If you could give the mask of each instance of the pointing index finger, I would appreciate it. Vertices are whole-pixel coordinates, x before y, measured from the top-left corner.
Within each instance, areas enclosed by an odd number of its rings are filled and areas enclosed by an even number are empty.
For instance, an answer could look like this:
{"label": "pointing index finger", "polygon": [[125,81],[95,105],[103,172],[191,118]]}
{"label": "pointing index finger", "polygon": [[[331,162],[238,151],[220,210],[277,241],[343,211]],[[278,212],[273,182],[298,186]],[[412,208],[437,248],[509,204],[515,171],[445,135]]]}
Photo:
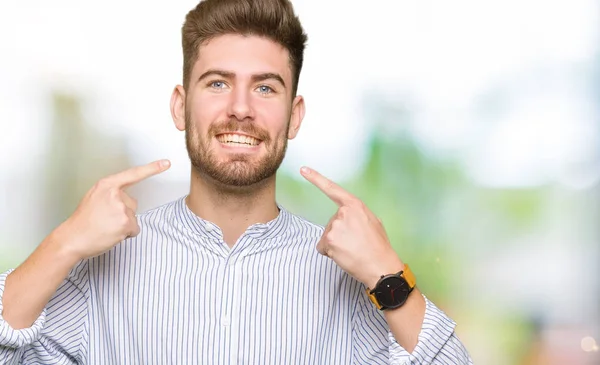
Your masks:
{"label": "pointing index finger", "polygon": [[112,181],[120,188],[124,188],[137,183],[143,180],[155,175],[163,172],[170,167],[170,160],[159,160],[145,165],[139,166],[134,167],[113,175],[110,179]]}
{"label": "pointing index finger", "polygon": [[327,178],[316,171],[307,167],[302,167],[301,172],[302,176],[318,188],[333,201],[339,206],[347,205],[354,201],[355,197],[340,186],[335,183]]}

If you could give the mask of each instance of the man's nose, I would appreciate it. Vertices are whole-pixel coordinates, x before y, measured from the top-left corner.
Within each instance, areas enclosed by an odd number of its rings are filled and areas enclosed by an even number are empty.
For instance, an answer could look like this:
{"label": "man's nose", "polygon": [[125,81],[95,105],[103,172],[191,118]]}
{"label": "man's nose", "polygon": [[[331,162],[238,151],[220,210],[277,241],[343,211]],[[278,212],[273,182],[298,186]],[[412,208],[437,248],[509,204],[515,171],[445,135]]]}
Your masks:
{"label": "man's nose", "polygon": [[232,91],[231,95],[231,99],[229,104],[228,113],[229,117],[234,117],[238,120],[241,121],[254,118],[254,112],[252,106],[251,97],[250,92],[243,88],[237,88]]}

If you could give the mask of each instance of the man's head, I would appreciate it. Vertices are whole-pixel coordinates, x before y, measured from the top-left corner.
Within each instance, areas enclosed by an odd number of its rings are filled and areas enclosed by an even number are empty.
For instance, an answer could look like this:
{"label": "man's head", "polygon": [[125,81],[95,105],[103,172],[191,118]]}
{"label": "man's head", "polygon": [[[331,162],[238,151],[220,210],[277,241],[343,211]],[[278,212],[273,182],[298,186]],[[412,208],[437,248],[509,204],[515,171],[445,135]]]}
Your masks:
{"label": "man's head", "polygon": [[184,90],[188,89],[191,73],[198,56],[200,45],[216,37],[227,34],[234,34],[263,37],[278,43],[288,51],[290,64],[292,71],[292,95],[295,96],[303,63],[303,56],[307,38],[289,0],[203,0],[192,10],[187,15],[182,29],[183,67],[183,80]]}
{"label": "man's head", "polygon": [[274,175],[284,157],[288,139],[294,139],[304,115],[304,100],[296,94],[306,40],[306,36],[289,0],[204,0],[188,14],[182,29],[184,62],[183,71],[183,85],[175,88],[171,102],[171,109],[177,129],[186,130],[186,144],[192,164],[197,172],[223,185],[231,187],[247,187],[258,183]]}

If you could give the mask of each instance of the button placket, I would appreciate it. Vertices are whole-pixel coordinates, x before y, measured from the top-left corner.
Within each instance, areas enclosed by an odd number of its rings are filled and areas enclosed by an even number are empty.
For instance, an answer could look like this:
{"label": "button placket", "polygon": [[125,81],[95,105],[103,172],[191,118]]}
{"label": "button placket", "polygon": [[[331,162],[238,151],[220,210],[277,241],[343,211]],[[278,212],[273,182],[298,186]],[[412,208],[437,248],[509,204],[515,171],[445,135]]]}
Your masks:
{"label": "button placket", "polygon": [[232,312],[231,331],[231,359],[239,360],[239,340],[240,332],[239,323],[240,325],[239,317],[241,309],[241,302],[243,297],[244,299],[242,284],[242,276],[243,256],[236,254],[236,260],[232,261],[229,266],[231,281],[231,287],[234,291],[234,295],[232,299],[231,314]]}
{"label": "button placket", "polygon": [[231,252],[226,260],[224,267],[225,275],[224,286],[226,303],[223,303],[221,315],[220,324],[228,339],[229,355],[225,357],[232,363],[236,363],[238,358],[239,324],[239,306],[241,299],[241,264],[240,257],[237,252]]}
{"label": "button placket", "polygon": [[224,281],[225,285],[223,289],[225,292],[225,301],[223,304],[223,309],[221,315],[221,325],[224,327],[228,327],[231,325],[233,304],[236,300],[237,294],[235,286],[235,276],[232,268],[235,263],[235,256],[230,254],[227,258],[225,264],[225,279]]}

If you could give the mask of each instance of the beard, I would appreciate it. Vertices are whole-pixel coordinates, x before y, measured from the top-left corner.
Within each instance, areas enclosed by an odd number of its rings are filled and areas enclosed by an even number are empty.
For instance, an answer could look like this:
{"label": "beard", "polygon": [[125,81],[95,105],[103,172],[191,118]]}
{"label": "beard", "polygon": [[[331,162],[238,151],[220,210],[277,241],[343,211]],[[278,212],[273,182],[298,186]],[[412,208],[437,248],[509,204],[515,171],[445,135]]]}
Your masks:
{"label": "beard", "polygon": [[[286,133],[283,137],[276,140],[272,139],[267,132],[248,121],[241,122],[231,119],[223,123],[211,125],[206,136],[201,136],[191,119],[186,109],[185,116],[185,130],[186,146],[192,166],[199,173],[210,178],[224,187],[237,188],[251,187],[275,175],[285,156],[287,145],[287,133],[289,129],[289,121],[286,129]],[[258,158],[244,154],[229,154],[227,160],[220,160],[211,146],[217,135],[236,131],[246,133],[261,140],[261,145],[267,150],[267,154]]]}

